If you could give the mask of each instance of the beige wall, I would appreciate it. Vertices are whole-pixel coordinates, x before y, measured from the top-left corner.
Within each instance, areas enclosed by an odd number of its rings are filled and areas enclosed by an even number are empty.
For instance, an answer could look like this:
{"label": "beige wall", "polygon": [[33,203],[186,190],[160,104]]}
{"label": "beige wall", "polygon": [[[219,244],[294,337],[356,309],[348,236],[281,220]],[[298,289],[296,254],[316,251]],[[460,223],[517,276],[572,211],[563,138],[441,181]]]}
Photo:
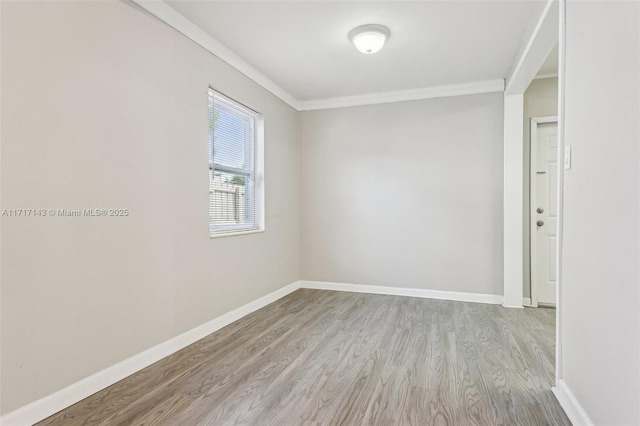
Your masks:
{"label": "beige wall", "polygon": [[503,97],[501,93],[487,94],[327,110],[301,113],[301,228],[302,238],[301,279],[362,284],[490,294],[503,294],[502,259]]}
{"label": "beige wall", "polygon": [[640,122],[640,2],[569,2],[566,11],[567,40],[566,45],[565,144],[572,146],[572,169],[565,172],[563,268],[561,286],[562,377],[596,425],[640,425]]}
{"label": "beige wall", "polygon": [[523,254],[523,263],[524,267],[523,282],[523,297],[530,297],[531,293],[530,238],[530,154],[531,150],[530,135],[530,118],[535,117],[557,116],[558,112],[558,78],[546,78],[533,81],[524,93],[524,103],[523,107],[524,117],[524,164],[523,171],[524,175],[523,180],[524,184],[523,191],[524,196],[523,201],[523,243],[524,247]]}
{"label": "beige wall", "polygon": [[[2,208],[129,208],[129,218],[2,218],[2,328],[1,332],[2,414],[13,410],[299,279],[299,207],[297,112],[165,24],[127,2],[2,2]],[[266,233],[245,236],[208,239],[207,89],[209,85],[265,114],[266,127]]]}

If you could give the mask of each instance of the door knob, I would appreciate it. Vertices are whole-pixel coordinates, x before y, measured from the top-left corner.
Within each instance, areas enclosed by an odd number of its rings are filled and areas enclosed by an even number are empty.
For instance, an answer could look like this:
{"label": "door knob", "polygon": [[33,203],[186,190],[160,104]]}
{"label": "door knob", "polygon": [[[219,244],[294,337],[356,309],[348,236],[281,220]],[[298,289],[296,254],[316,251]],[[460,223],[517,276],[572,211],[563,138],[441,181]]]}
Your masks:
{"label": "door knob", "polygon": [[537,226],[540,227],[544,225],[544,222],[542,220],[538,220],[536,223]]}
{"label": "door knob", "polygon": [[544,211],[545,210],[541,207],[540,207],[536,209],[537,213],[542,214]]}

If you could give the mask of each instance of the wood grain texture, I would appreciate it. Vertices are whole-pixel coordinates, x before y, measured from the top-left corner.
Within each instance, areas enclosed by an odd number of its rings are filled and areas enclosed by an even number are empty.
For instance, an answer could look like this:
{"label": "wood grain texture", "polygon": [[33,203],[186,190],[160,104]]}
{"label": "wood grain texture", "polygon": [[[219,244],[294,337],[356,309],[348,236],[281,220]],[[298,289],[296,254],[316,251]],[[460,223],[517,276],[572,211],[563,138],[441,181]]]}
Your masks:
{"label": "wood grain texture", "polygon": [[553,395],[555,311],[548,309],[506,309],[501,306],[404,297],[301,289],[239,320],[180,351],[42,421],[38,425],[271,425],[275,426],[360,425],[571,425]]}

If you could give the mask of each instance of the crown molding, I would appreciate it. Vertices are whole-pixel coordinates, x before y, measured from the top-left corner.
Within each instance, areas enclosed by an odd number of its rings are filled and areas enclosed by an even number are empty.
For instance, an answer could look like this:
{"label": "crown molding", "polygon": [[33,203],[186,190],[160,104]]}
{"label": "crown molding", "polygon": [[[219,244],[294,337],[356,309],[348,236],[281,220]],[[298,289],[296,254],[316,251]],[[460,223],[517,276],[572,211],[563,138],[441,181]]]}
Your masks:
{"label": "crown molding", "polygon": [[451,85],[438,86],[407,90],[376,93],[316,100],[303,101],[299,102],[299,111],[306,111],[348,107],[398,102],[467,95],[500,92],[504,92],[504,79],[483,81]]}
{"label": "crown molding", "polygon": [[245,61],[198,26],[161,0],[131,0],[136,4],[190,39],[261,86],[292,107],[297,110],[299,102],[289,93]]}
{"label": "crown molding", "polygon": [[161,0],[130,0],[134,3],[190,39],[298,111],[306,111],[408,101],[445,97],[497,92],[504,92],[505,82],[501,79],[459,84],[429,87],[424,88],[323,99],[303,101],[299,101],[292,95],[241,58],[190,20]]}

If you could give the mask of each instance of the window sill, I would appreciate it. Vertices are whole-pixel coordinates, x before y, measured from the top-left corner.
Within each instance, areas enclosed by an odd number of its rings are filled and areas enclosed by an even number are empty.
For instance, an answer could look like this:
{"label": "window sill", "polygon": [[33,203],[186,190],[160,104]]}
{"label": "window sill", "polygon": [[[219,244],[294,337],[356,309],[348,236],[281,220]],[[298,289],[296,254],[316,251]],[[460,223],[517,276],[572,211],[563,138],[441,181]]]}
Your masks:
{"label": "window sill", "polygon": [[209,234],[210,239],[222,238],[223,237],[235,236],[253,234],[259,233],[263,233],[266,231],[263,229],[258,229],[256,230],[250,230],[230,232]]}

